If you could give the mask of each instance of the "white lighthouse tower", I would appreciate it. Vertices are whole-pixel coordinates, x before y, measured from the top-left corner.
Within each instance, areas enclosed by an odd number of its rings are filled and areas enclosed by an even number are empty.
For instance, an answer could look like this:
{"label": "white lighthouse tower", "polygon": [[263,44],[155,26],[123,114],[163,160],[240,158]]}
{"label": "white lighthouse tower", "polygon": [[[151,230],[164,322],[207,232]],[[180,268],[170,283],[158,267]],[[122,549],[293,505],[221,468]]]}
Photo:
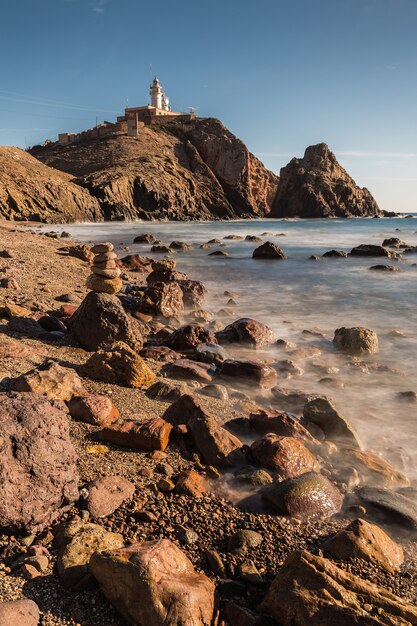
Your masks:
{"label": "white lighthouse tower", "polygon": [[169,100],[166,95],[157,77],[155,77],[150,87],[151,106],[161,110],[170,111]]}

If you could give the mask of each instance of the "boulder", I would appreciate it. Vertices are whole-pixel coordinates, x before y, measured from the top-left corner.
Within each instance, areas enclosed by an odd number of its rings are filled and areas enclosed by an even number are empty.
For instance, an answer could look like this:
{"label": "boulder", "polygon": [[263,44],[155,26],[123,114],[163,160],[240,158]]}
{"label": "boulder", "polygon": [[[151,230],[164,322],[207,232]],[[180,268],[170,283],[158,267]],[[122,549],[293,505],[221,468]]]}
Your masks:
{"label": "boulder", "polygon": [[384,589],[376,585],[337,567],[334,563],[327,559],[313,555],[306,551],[291,552],[284,562],[261,604],[259,608],[278,620],[282,626],[373,626],[409,626],[417,624],[417,608]]}
{"label": "boulder", "polygon": [[165,318],[180,317],[184,310],[184,306],[182,289],[177,282],[173,281],[168,283],[158,282],[153,283],[147,286],[142,297],[139,302],[139,309],[140,311]]}
{"label": "boulder", "polygon": [[107,531],[100,525],[78,521],[73,521],[59,527],[55,536],[55,542],[58,549],[57,571],[61,584],[66,588],[70,588],[78,591],[91,587],[94,581],[89,566],[91,556],[98,551],[120,548],[124,546],[123,535]]}
{"label": "boulder", "polygon": [[192,358],[198,359],[199,361],[211,364],[217,364],[223,362],[227,357],[227,353],[225,349],[218,345],[214,343],[202,343],[197,346],[194,354]]}
{"label": "boulder", "polygon": [[181,472],[175,487],[175,491],[180,494],[197,498],[202,497],[210,492],[209,486],[205,476],[194,470],[186,470]]}
{"label": "boulder", "polygon": [[72,418],[96,426],[104,426],[114,423],[119,417],[119,412],[109,397],[104,395],[96,394],[89,394],[84,396],[75,396],[67,404],[69,412]]}
{"label": "boulder", "polygon": [[69,434],[69,421],[65,405],[58,401],[51,402],[41,395],[30,393],[1,393],[0,398],[0,492],[4,495],[0,500],[0,528],[10,531],[22,531],[37,532],[51,524],[78,499],[78,476],[76,464],[76,453]]}
{"label": "boulder", "polygon": [[237,360],[227,359],[218,366],[217,374],[222,378],[232,380],[235,385],[247,386],[246,385],[258,387],[262,389],[269,389],[275,386],[277,381],[277,373],[275,369],[260,361],[248,360]]}
{"label": "boulder", "polygon": [[117,260],[117,264],[122,268],[127,270],[139,272],[144,273],[151,271],[153,261],[152,259],[135,254],[131,255],[127,255]]}
{"label": "boulder", "polygon": [[297,477],[288,479],[280,483],[266,487],[262,493],[262,498],[271,506],[275,513],[305,519],[318,517],[323,518],[329,517],[341,510],[343,498],[334,484],[323,475],[315,472],[309,472]]}
{"label": "boulder", "polygon": [[388,250],[382,246],[370,244],[361,244],[350,251],[351,256],[379,257],[385,257],[390,258],[395,257],[395,253]]}
{"label": "boulder", "polygon": [[285,259],[287,258],[285,254],[281,248],[275,244],[271,242],[265,242],[254,250],[252,256],[254,258],[280,259]]}
{"label": "boulder", "polygon": [[60,400],[69,401],[73,396],[84,395],[86,391],[80,378],[76,372],[72,369],[64,367],[53,361],[47,361],[37,368],[21,375],[12,382],[11,387],[12,390],[22,392],[30,392],[43,395],[52,400]]}
{"label": "boulder", "polygon": [[159,450],[164,451],[168,445],[170,433],[173,426],[163,419],[159,418],[152,418],[140,422],[131,420],[127,420],[121,424],[115,424],[100,431],[100,438],[105,441],[121,446],[136,448],[145,451]]}
{"label": "boulder", "polygon": [[81,368],[82,374],[103,382],[122,385],[127,387],[140,388],[149,386],[156,379],[155,375],[142,358],[132,349],[126,344],[122,342],[117,342],[106,350],[101,350],[92,354],[88,360]]}
{"label": "boulder", "polygon": [[196,362],[189,359],[178,359],[164,367],[164,373],[174,378],[189,380],[196,380],[204,382],[211,382],[212,378],[211,369],[212,369],[210,364]]}
{"label": "boulder", "polygon": [[254,347],[259,348],[267,346],[273,343],[275,338],[272,330],[264,324],[255,320],[248,318],[241,318],[232,323],[216,333],[217,340],[220,344],[237,343]]}
{"label": "boulder", "polygon": [[88,488],[89,493],[86,502],[86,507],[91,516],[96,518],[105,517],[112,514],[115,510],[119,508],[124,501],[130,499],[133,495],[135,491],[135,486],[132,482],[121,476],[112,476],[108,475],[100,478],[92,482]]}
{"label": "boulder", "polygon": [[277,435],[288,437],[292,437],[308,444],[317,446],[320,444],[299,421],[289,414],[284,412],[279,412],[271,409],[265,410],[261,408],[258,412],[250,414],[249,418],[251,428],[258,433],[263,434],[273,433]]}
{"label": "boulder", "polygon": [[37,605],[33,600],[27,599],[21,599],[23,600],[18,600],[0,603],[0,622],[1,626],[38,626],[40,617],[39,609]]}
{"label": "boulder", "polygon": [[216,336],[211,331],[200,325],[196,324],[188,324],[181,327],[174,331],[166,342],[166,345],[174,351],[186,353],[194,352],[197,347],[201,344],[216,344],[217,342]]}
{"label": "boulder", "polygon": [[214,584],[203,574],[197,573],[188,557],[168,539],[137,543],[125,548],[93,554],[90,563],[91,570],[99,582],[105,596],[130,624],[137,626],[145,625],[150,626],[211,626],[214,612]]}
{"label": "boulder", "polygon": [[83,348],[90,351],[96,351],[108,347],[114,343],[121,341],[136,350],[140,350],[143,344],[143,340],[140,323],[126,313],[123,308],[120,301],[116,296],[105,293],[89,292],[70,320],[70,327],[74,336]]}
{"label": "boulder", "polygon": [[303,409],[303,416],[301,422],[307,429],[311,425],[318,426],[323,433],[326,439],[332,441],[337,444],[345,445],[360,450],[361,446],[359,439],[354,429],[327,398],[323,397],[318,397],[307,402]]}
{"label": "boulder", "polygon": [[367,354],[372,354],[378,352],[378,337],[374,331],[366,328],[360,327],[348,328],[342,327],[335,330],[333,342],[336,349],[340,351],[356,355]]}
{"label": "boulder", "polygon": [[177,282],[182,291],[184,307],[187,309],[201,308],[203,306],[207,290],[203,283],[199,281],[181,278]]}
{"label": "boulder", "polygon": [[148,284],[159,282],[167,283],[182,280],[188,280],[188,275],[184,273],[170,269],[160,270],[153,270],[146,278],[147,285]]}
{"label": "boulder", "polygon": [[398,544],[386,533],[379,526],[370,523],[362,519],[357,519],[352,522],[344,529],[340,531],[321,545],[321,549],[328,553],[338,560],[361,559],[369,562],[393,572],[399,569],[404,560],[404,552],[401,546]]}
{"label": "boulder", "polygon": [[345,251],[335,250],[334,249],[326,252],[322,255],[324,259],[325,258],[344,258],[348,256],[346,252]]}
{"label": "boulder", "polygon": [[251,452],[256,462],[262,466],[278,472],[283,479],[292,478],[311,471],[319,471],[320,465],[316,458],[305,446],[301,441],[291,437],[280,436],[270,433],[252,443],[251,448]]}

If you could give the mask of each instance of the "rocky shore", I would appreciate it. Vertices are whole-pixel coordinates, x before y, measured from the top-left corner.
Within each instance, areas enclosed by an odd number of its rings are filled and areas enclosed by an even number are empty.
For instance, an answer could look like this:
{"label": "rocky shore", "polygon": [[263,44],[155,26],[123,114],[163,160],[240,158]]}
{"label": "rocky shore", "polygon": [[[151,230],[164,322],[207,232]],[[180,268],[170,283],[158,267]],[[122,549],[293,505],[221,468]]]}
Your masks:
{"label": "rocky shore", "polygon": [[[416,487],[405,471],[364,447],[348,418],[328,395],[303,392],[302,374],[312,360],[325,378],[333,379],[325,355],[336,353],[347,366],[363,366],[378,353],[381,340],[372,329],[346,325],[335,329],[332,337],[311,330],[294,346],[257,320],[237,316],[236,293],[219,294],[222,315],[207,309],[205,284],[182,272],[180,251],[187,248],[188,242],[157,242],[147,234],[138,235],[151,256],[130,255],[108,242],[92,246],[2,223],[0,231],[0,626],[122,626],[126,624],[161,626],[250,626],[417,625]],[[358,246],[349,253],[387,261],[412,248],[399,240],[384,241],[382,246]],[[285,264],[286,253],[273,242],[256,242],[252,257]],[[298,377],[300,392],[286,386],[290,377]],[[411,391],[405,402],[416,401]]]}

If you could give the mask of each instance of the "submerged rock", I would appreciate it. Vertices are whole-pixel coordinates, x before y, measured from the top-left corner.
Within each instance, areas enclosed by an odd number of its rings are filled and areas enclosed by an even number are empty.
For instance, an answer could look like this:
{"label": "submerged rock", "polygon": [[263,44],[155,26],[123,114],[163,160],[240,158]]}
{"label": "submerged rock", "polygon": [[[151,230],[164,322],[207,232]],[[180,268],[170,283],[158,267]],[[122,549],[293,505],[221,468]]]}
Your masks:
{"label": "submerged rock", "polygon": [[335,330],[333,342],[336,349],[340,351],[356,355],[367,354],[372,354],[378,352],[378,338],[376,334],[373,330],[361,327],[350,328],[342,327]]}
{"label": "submerged rock", "polygon": [[255,249],[252,255],[254,259],[258,258],[271,259],[286,259],[287,257],[284,252],[280,247],[275,244],[271,242],[266,242]]}

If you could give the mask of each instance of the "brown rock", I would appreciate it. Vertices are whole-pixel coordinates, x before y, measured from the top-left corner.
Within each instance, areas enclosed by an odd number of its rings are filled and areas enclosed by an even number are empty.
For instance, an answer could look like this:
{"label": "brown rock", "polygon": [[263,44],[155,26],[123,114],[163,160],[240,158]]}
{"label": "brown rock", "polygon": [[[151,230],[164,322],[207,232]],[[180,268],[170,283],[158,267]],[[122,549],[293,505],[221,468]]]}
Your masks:
{"label": "brown rock", "polygon": [[194,419],[205,418],[209,413],[203,400],[189,393],[185,393],[168,407],[163,415],[163,419],[164,419],[173,425],[186,424],[186,425]]}
{"label": "brown rock", "polygon": [[136,448],[146,451],[157,450],[165,450],[168,444],[172,425],[163,419],[159,418],[154,418],[139,422],[131,420],[126,421],[122,424],[115,424],[100,431],[100,438],[105,441],[121,446]]}
{"label": "brown rock", "polygon": [[335,330],[333,342],[337,350],[357,355],[366,354],[372,354],[378,352],[378,337],[374,331],[362,327],[348,328],[343,327]]}
{"label": "brown rock", "polygon": [[121,476],[105,476],[96,480],[88,486],[89,494],[86,500],[86,507],[92,517],[98,518],[107,516],[112,514],[115,510],[119,508],[124,501],[130,499],[133,495],[135,491],[135,486],[133,483]]}
{"label": "brown rock", "polygon": [[204,574],[196,573],[191,562],[180,549],[167,539],[137,543],[123,549],[103,552],[93,554],[90,563],[91,569],[109,602],[115,606],[128,622],[136,625],[143,624],[149,626],[211,626],[214,612],[214,585]]}
{"label": "brown rock", "polygon": [[110,279],[117,279],[119,278],[121,273],[120,269],[116,268],[115,269],[107,267],[103,268],[98,265],[92,265],[91,270],[95,275],[105,277],[103,278]]}
{"label": "brown rock", "polygon": [[152,359],[156,361],[163,362],[172,362],[177,360],[181,358],[179,354],[173,350],[165,346],[150,346],[144,348],[139,352],[140,356],[146,359]]}
{"label": "brown rock", "polygon": [[91,251],[94,255],[98,255],[105,254],[105,253],[113,251],[114,247],[112,243],[110,242],[105,242],[103,243],[98,243],[94,245],[91,247]]}
{"label": "brown rock", "polygon": [[2,393],[0,397],[0,457],[2,461],[0,465],[0,492],[6,496],[0,499],[0,528],[10,531],[40,531],[54,521],[78,499],[78,475],[76,467],[76,454],[69,435],[69,422],[64,403],[52,402],[37,394],[27,393]]}
{"label": "brown rock", "polygon": [[95,274],[91,274],[86,280],[86,284],[87,288],[96,293],[103,293],[113,295],[122,290],[123,284],[121,278],[106,278]]}
{"label": "brown rock", "polygon": [[53,361],[47,361],[37,368],[21,375],[12,382],[11,387],[13,391],[30,392],[43,395],[52,400],[60,400],[69,401],[74,396],[86,395],[86,391],[80,378],[76,372],[72,369],[64,367]]}
{"label": "brown rock", "polygon": [[294,438],[281,436],[270,433],[259,440],[256,440],[251,446],[251,452],[257,463],[264,467],[277,471],[284,478],[292,478],[311,471],[318,471],[320,468],[320,464],[313,454],[306,448],[302,442]]}
{"label": "brown rock", "polygon": [[89,245],[83,244],[78,244],[76,245],[65,248],[69,256],[75,257],[88,263],[92,263],[94,256]]}
{"label": "brown rock", "polygon": [[260,361],[248,360],[235,360],[227,359],[219,365],[217,373],[220,377],[233,380],[234,384],[247,385],[259,387],[262,389],[270,389],[277,383],[277,373],[272,367]]}
{"label": "brown rock", "polygon": [[325,558],[314,556],[306,551],[297,551],[290,554],[279,571],[259,608],[271,615],[284,626],[353,626],[408,626],[417,624],[417,608],[382,588],[341,569]]}
{"label": "brown rock", "polygon": [[146,394],[149,398],[164,401],[173,401],[178,399],[182,396],[187,393],[188,387],[183,383],[178,383],[170,381],[160,381],[162,380],[156,382],[147,389]]}
{"label": "brown rock", "polygon": [[183,312],[184,308],[182,291],[177,282],[161,283],[163,282],[157,282],[149,285],[145,290],[144,294],[139,303],[139,309],[143,312],[167,318],[180,316]]}
{"label": "brown rock", "polygon": [[175,378],[190,380],[197,380],[205,382],[211,382],[212,378],[211,372],[211,365],[209,364],[196,362],[188,359],[178,359],[165,366],[164,371],[169,375]]}
{"label": "brown rock", "polygon": [[183,297],[184,308],[188,309],[192,309],[196,307],[200,308],[203,306],[207,290],[203,283],[199,281],[182,278],[177,280],[177,282],[180,287],[182,291]]}
{"label": "brown rock", "polygon": [[272,331],[268,326],[250,318],[241,318],[216,333],[216,337],[220,344],[237,343],[249,345],[258,348],[270,345],[274,340],[274,335]]}
{"label": "brown rock", "polygon": [[371,486],[379,486],[387,488],[407,487],[410,483],[409,479],[401,472],[380,456],[373,452],[369,451],[362,451],[357,449],[349,448],[341,451],[337,456],[335,463],[339,469],[344,468],[355,468],[361,477],[361,483]]}
{"label": "brown rock", "polygon": [[275,244],[271,242],[266,242],[262,244],[262,245],[255,249],[252,255],[253,258],[279,259],[285,259],[287,258],[285,254],[281,248]]}
{"label": "brown rock", "polygon": [[180,473],[175,487],[175,491],[180,494],[197,498],[202,497],[210,492],[208,482],[204,476],[196,471],[192,470],[187,470]]}
{"label": "brown rock", "polygon": [[174,331],[166,343],[167,346],[178,352],[193,352],[198,345],[207,343],[216,344],[217,342],[216,336],[211,331],[200,325],[196,324],[187,324]]}
{"label": "brown rock", "polygon": [[251,413],[249,417],[251,428],[261,434],[275,433],[277,435],[288,437],[292,437],[311,445],[319,445],[319,443],[301,423],[288,413],[275,411],[270,409],[266,410],[262,409],[255,413]]}
{"label": "brown rock", "polygon": [[302,424],[307,428],[312,425],[318,427],[324,434],[325,438],[337,444],[343,444],[360,450],[361,446],[358,436],[354,429],[327,398],[323,397],[318,397],[307,402],[304,407],[303,412]]}
{"label": "brown rock", "polygon": [[18,600],[0,603],[0,622],[1,626],[38,626],[40,615],[38,606],[34,601],[27,599]]}
{"label": "brown rock", "polygon": [[106,350],[102,350],[95,352],[81,368],[83,375],[105,382],[136,388],[148,387],[156,378],[154,374],[139,355],[126,344],[122,342],[118,342]]}
{"label": "brown rock", "polygon": [[145,273],[150,271],[152,266],[153,260],[149,258],[134,254],[132,255],[128,255],[118,259],[118,264],[125,269],[138,272]]}
{"label": "brown rock", "polygon": [[382,567],[392,572],[399,569],[404,560],[404,553],[402,547],[394,541],[378,526],[361,519],[356,519],[345,528],[322,544],[321,549],[331,554],[334,558],[342,560],[355,559],[361,559]]}
{"label": "brown rock", "polygon": [[72,398],[68,403],[68,409],[72,418],[97,426],[104,426],[114,423],[119,417],[119,412],[108,396],[97,394],[89,394],[84,396],[77,396]]}

